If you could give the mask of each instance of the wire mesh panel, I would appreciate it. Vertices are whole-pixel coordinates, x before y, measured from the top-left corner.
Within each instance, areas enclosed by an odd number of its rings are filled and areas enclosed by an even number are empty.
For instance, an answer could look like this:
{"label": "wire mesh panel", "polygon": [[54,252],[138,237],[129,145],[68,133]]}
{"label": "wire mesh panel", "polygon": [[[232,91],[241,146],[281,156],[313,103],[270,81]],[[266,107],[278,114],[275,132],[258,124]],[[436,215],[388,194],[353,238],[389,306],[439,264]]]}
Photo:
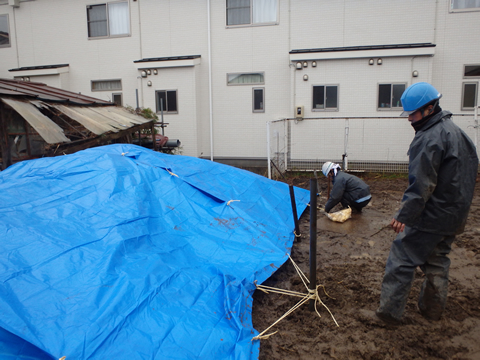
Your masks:
{"label": "wire mesh panel", "polygon": [[[289,119],[269,122],[269,147],[272,160],[280,171],[307,171],[320,170],[324,161],[331,161],[342,164],[345,170],[356,171],[399,173],[408,172],[408,148],[415,134],[413,129],[406,118],[392,117],[378,117],[374,118],[313,118],[301,120]],[[474,142],[478,152],[479,131],[478,122],[474,115],[457,114],[453,116],[453,120]]]}
{"label": "wire mesh panel", "polygon": [[267,122],[267,135],[268,137],[267,142],[268,160],[269,178],[279,178],[280,172],[284,173],[287,169],[287,164],[286,164],[288,152],[288,130],[287,130],[289,123],[286,119]]}

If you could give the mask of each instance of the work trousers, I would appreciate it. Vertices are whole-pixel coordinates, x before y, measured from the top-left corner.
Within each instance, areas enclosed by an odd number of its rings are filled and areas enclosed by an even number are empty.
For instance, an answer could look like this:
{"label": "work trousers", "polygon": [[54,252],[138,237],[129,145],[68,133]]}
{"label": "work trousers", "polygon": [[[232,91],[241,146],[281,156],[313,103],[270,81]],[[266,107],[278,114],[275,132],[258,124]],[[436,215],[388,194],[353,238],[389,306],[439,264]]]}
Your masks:
{"label": "work trousers", "polygon": [[341,203],[344,208],[346,208],[349,206],[359,212],[362,212],[362,209],[366,206],[367,206],[371,199],[371,198],[369,199],[359,203],[355,202],[351,202],[345,199],[343,199],[342,198]]}
{"label": "work trousers", "polygon": [[418,301],[419,310],[427,319],[438,320],[445,309],[448,289],[448,276],[450,260],[447,256],[451,250],[451,245],[455,238],[454,235],[441,235],[423,232],[407,226],[404,231],[398,234],[392,244],[386,267],[381,289],[380,305],[377,311],[389,315],[398,320],[402,317],[414,277],[415,269],[419,266],[425,275]]}

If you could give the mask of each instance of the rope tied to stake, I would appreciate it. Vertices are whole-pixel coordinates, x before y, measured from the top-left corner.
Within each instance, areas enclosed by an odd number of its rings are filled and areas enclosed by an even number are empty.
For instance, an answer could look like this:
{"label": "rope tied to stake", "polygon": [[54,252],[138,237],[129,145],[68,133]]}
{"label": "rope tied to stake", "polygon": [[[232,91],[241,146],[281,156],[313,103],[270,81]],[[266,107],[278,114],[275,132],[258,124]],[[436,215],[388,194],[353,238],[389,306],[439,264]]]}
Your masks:
{"label": "rope tied to stake", "polygon": [[307,290],[307,294],[289,290],[280,289],[263,285],[258,285],[255,280],[255,285],[257,289],[268,294],[271,292],[303,298],[271,325],[258,335],[252,338],[252,341],[255,340],[267,339],[278,332],[278,331],[268,334],[266,332],[301,306],[310,300],[315,300],[315,310],[318,316],[322,317],[317,308],[317,302],[326,308],[337,326],[339,327],[338,323],[329,309],[322,301],[317,290],[322,287],[326,296],[330,297],[327,293],[323,285],[317,285],[315,289],[309,289],[308,286],[309,281],[307,277],[289,255],[289,258]]}

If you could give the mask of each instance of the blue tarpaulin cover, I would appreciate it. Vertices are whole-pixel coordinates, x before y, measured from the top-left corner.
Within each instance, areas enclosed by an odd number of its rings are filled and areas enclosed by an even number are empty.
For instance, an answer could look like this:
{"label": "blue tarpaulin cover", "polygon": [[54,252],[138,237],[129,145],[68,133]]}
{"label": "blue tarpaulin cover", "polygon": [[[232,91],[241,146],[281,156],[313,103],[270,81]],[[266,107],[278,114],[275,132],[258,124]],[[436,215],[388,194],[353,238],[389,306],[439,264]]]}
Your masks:
{"label": "blue tarpaulin cover", "polygon": [[[134,145],[117,144],[84,150],[71,155],[20,162],[0,173],[0,359],[58,359],[66,355],[66,360],[97,359],[258,359],[259,341],[251,341],[259,333],[252,326],[251,315],[254,281],[263,282],[288,259],[294,237],[294,224],[288,185],[237,168],[187,156],[162,154]],[[297,213],[302,214],[309,200],[309,191],[295,187]]]}

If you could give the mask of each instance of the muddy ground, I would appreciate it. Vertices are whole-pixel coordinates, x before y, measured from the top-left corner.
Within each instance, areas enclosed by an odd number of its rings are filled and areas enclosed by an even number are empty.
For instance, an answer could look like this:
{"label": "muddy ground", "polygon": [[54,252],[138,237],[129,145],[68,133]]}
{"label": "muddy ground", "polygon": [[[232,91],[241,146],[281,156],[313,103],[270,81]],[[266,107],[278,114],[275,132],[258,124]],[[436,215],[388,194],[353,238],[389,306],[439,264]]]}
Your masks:
{"label": "muddy ground", "polygon": [[[407,185],[407,177],[388,177],[372,174],[359,175],[370,185],[373,199],[361,214],[356,213],[343,224],[331,222],[322,212],[317,211],[317,284],[323,285],[330,298],[323,293],[319,295],[338,323],[338,327],[326,309],[319,307],[320,317],[305,304],[272,328],[270,332],[279,331],[260,343],[260,360],[377,359],[480,359],[480,183],[477,178],[476,190],[465,232],[457,237],[450,254],[451,261],[449,293],[446,311],[440,321],[432,322],[423,318],[417,310],[417,299],[423,278],[422,272],[418,268],[406,308],[403,324],[395,327],[378,322],[371,315],[378,305],[381,284],[385,264],[395,233],[387,226],[399,205],[403,192]],[[295,297],[272,293],[268,295],[256,289],[254,294],[253,311],[253,325],[261,333],[301,299]],[[301,241],[296,240],[292,249],[292,258],[305,274],[309,276],[309,266],[310,212],[308,208],[300,217]],[[289,260],[263,285],[306,293],[306,288]],[[323,175],[319,179],[320,196],[317,205],[324,206],[326,199],[327,183]],[[310,189],[310,179],[299,177],[286,180],[297,186]]]}

